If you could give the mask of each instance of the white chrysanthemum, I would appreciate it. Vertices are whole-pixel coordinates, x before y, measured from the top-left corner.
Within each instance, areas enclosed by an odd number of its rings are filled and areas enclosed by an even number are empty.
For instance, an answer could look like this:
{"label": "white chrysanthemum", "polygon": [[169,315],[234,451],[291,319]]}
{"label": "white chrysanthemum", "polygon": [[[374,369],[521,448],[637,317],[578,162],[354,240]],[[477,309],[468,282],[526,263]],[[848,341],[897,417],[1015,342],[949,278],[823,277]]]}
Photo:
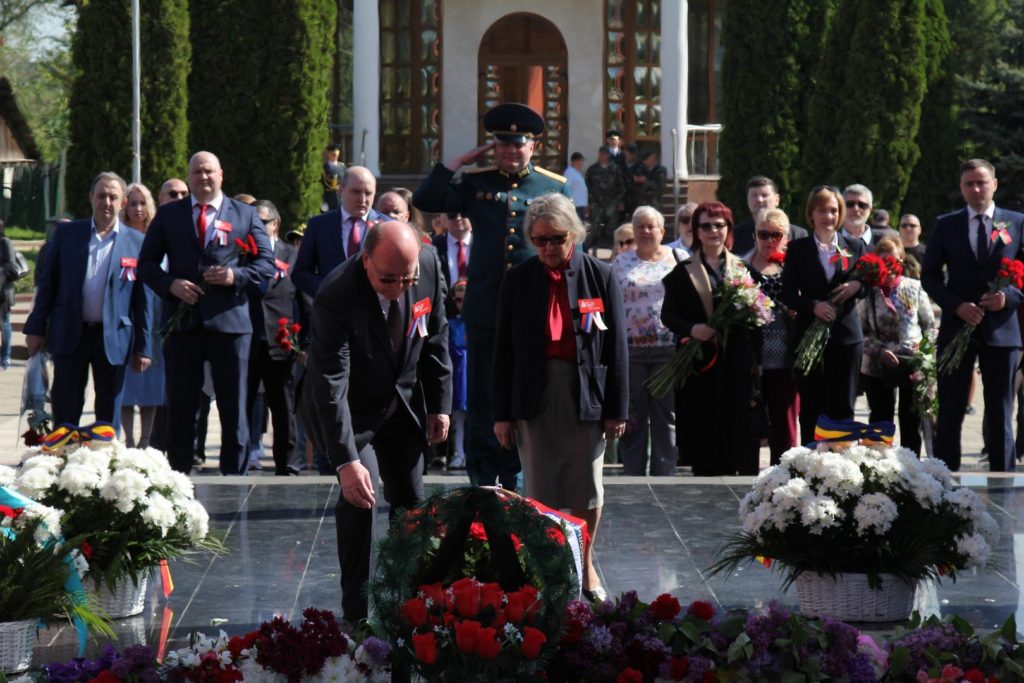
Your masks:
{"label": "white chrysanthemum", "polygon": [[44,544],[55,541],[61,534],[61,511],[43,504],[30,504],[25,507],[22,513],[14,522],[12,526],[16,528],[24,528],[36,520],[42,521],[35,531],[34,537],[37,543]]}
{"label": "white chrysanthemum", "polygon": [[264,668],[254,660],[246,660],[237,667],[243,676],[243,680],[247,683],[284,683],[286,678],[270,670]]}
{"label": "white chrysanthemum", "polygon": [[316,676],[316,680],[326,683],[348,683],[352,680],[351,673],[356,670],[353,660],[345,654],[340,656],[326,659],[320,673]]}
{"label": "white chrysanthemum", "polygon": [[104,482],[100,472],[90,465],[81,462],[73,463],[69,462],[62,471],[58,480],[60,489],[73,496],[79,496],[88,497],[99,491]]}
{"label": "white chrysanthemum", "polygon": [[94,450],[87,448],[80,448],[67,456],[66,461],[69,464],[78,464],[85,465],[99,471],[109,471],[112,458],[111,452],[104,450]]}
{"label": "white chrysanthemum", "polygon": [[920,468],[940,482],[945,490],[950,490],[953,485],[953,479],[947,465],[941,460],[937,458],[926,458],[920,461]]}
{"label": "white chrysanthemum", "polygon": [[177,522],[177,516],[174,507],[168,499],[159,493],[152,493],[145,502],[141,511],[143,521],[159,528],[164,537],[170,528],[174,527]]}
{"label": "white chrysanthemum", "polygon": [[768,524],[774,517],[776,513],[776,508],[770,501],[763,501],[756,506],[752,511],[741,520],[743,530],[748,533],[754,534],[759,537]]}
{"label": "white chrysanthemum", "polygon": [[209,532],[209,516],[204,506],[197,501],[191,499],[186,501],[183,506],[178,506],[175,508],[183,514],[183,522],[190,540],[197,542],[206,538]]}
{"label": "white chrysanthemum", "polygon": [[860,495],[864,484],[864,477],[858,465],[846,459],[843,455],[829,453],[823,455],[821,468],[814,473],[822,480],[817,489],[822,493],[833,494],[840,499]]}
{"label": "white chrysanthemum", "polygon": [[896,484],[900,479],[901,474],[903,470],[903,462],[894,455],[889,452],[881,452],[875,451],[878,457],[871,458],[867,455],[864,456],[864,465],[869,469],[869,478],[887,487]]}
{"label": "white chrysanthemum", "polygon": [[981,534],[990,545],[994,545],[999,537],[999,528],[994,518],[986,511],[982,509],[978,511],[976,515],[973,519],[974,531]]}
{"label": "white chrysanthemum", "polygon": [[799,509],[805,500],[814,496],[806,479],[800,478],[793,478],[773,491],[771,499],[772,503],[779,509],[784,511]]}
{"label": "white chrysanthemum", "polygon": [[984,505],[977,493],[970,489],[965,487],[961,487],[956,489],[944,492],[943,497],[953,508],[956,513],[964,519],[973,519],[978,511],[984,510]]}
{"label": "white chrysanthemum", "polygon": [[739,519],[742,523],[745,518],[749,516],[754,509],[760,502],[760,496],[753,491],[748,491],[740,501],[738,512]]}
{"label": "white chrysanthemum", "polygon": [[106,500],[114,502],[116,507],[122,512],[127,513],[133,510],[137,504],[144,502],[150,483],[148,478],[141,473],[130,469],[119,469],[113,473],[107,483],[100,492],[101,497]]}
{"label": "white chrysanthemum", "polygon": [[807,527],[812,534],[820,534],[825,528],[837,526],[845,515],[834,499],[827,496],[814,496],[803,501],[800,510],[801,523]]}
{"label": "white chrysanthemum", "polygon": [[781,465],[785,467],[792,473],[804,475],[811,465],[813,457],[818,453],[804,447],[797,447],[785,452],[781,458]]}
{"label": "white chrysanthemum", "polygon": [[858,533],[862,535],[866,532],[872,531],[878,534],[883,534],[890,529],[898,514],[897,507],[890,497],[881,493],[865,494],[858,502],[853,512],[853,516],[857,523]]}
{"label": "white chrysanthemum", "polygon": [[754,492],[759,496],[770,496],[772,491],[781,486],[791,479],[788,469],[783,465],[771,467],[761,472],[754,480],[752,486],[752,492]]}
{"label": "white chrysanthemum", "polygon": [[169,486],[176,494],[190,497],[194,497],[194,484],[187,474],[183,473],[168,469],[169,475]]}
{"label": "white chrysanthemum", "polygon": [[0,465],[0,486],[9,486],[14,482],[17,473],[15,469],[7,466]]}
{"label": "white chrysanthemum", "polygon": [[29,498],[39,498],[48,490],[58,483],[58,475],[55,469],[40,464],[23,470],[15,481],[15,487]]}
{"label": "white chrysanthemum", "polygon": [[979,534],[970,534],[972,535],[958,537],[956,542],[957,551],[968,558],[966,563],[966,567],[983,566],[988,559],[990,552],[990,547],[986,540]]}
{"label": "white chrysanthemum", "polygon": [[902,485],[922,506],[928,509],[935,509],[942,503],[945,491],[940,481],[922,470],[912,470],[908,468],[901,474]]}

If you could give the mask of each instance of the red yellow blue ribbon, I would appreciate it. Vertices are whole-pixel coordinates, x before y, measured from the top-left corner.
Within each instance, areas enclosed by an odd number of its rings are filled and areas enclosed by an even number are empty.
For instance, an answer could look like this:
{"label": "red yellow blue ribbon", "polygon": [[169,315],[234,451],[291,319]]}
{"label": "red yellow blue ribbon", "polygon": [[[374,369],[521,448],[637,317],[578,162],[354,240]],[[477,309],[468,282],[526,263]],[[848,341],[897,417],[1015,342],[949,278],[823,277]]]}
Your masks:
{"label": "red yellow blue ribbon", "polygon": [[115,438],[117,432],[109,422],[96,422],[91,425],[81,427],[65,423],[58,426],[43,438],[43,449],[47,451],[57,450],[71,443],[92,441],[109,442]]}
{"label": "red yellow blue ribbon", "polygon": [[818,419],[815,429],[815,442],[843,442],[850,441],[874,443],[883,443],[887,445],[892,445],[896,428],[894,422],[880,422],[868,424],[854,421],[841,421],[833,420],[822,414]]}

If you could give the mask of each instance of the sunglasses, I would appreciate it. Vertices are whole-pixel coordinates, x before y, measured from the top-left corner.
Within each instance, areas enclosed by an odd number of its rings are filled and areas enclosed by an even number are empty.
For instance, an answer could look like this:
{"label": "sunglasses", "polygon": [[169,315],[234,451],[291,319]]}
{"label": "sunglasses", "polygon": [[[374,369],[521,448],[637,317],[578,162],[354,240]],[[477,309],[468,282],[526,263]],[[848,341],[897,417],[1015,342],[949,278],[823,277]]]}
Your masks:
{"label": "sunglasses", "polygon": [[728,228],[728,224],[724,222],[718,222],[714,223],[701,223],[698,225],[699,229],[706,231],[716,231],[723,230]]}
{"label": "sunglasses", "polygon": [[677,222],[681,224],[689,224],[691,220],[691,216],[680,216]]}
{"label": "sunglasses", "polygon": [[169,191],[165,194],[171,198],[178,199],[186,197],[188,195],[188,191]]}
{"label": "sunglasses", "polygon": [[845,204],[847,208],[858,208],[862,210],[867,210],[872,206],[867,203],[862,201],[852,200],[846,200]]}
{"label": "sunglasses", "polygon": [[635,243],[635,239],[632,238],[624,240],[619,240],[617,244],[621,247],[625,247],[629,245],[631,245]]}
{"label": "sunglasses", "polygon": [[565,234],[551,236],[531,235],[531,241],[537,248],[542,248],[550,244],[557,246],[563,246],[567,241],[569,236]]}
{"label": "sunglasses", "polygon": [[402,287],[408,287],[416,285],[419,279],[418,271],[414,276],[406,277],[381,276],[372,258],[367,257],[375,272],[378,280],[382,285],[389,286],[398,285]]}
{"label": "sunglasses", "polygon": [[757,233],[757,237],[763,240],[777,242],[782,240],[784,236],[784,233],[771,231],[759,230]]}

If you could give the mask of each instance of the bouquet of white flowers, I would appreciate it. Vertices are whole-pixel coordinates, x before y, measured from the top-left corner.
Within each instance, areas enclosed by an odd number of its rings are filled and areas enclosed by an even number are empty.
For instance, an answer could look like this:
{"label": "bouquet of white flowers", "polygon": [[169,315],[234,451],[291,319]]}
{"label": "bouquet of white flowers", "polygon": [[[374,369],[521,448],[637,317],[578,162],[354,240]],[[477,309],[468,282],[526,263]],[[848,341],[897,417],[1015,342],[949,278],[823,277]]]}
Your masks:
{"label": "bouquet of white flowers", "polygon": [[117,579],[135,576],[164,560],[182,555],[194,549],[223,550],[223,545],[209,535],[209,517],[204,507],[195,499],[193,483],[186,475],[172,470],[163,454],[153,449],[127,449],[118,441],[74,448],[65,454],[29,453],[12,485],[24,495],[59,510],[65,536],[84,539],[82,551],[89,561],[91,576],[112,586]]}
{"label": "bouquet of white flowers", "polygon": [[730,571],[747,559],[785,565],[788,584],[804,572],[834,575],[841,573],[864,573],[873,587],[880,585],[879,574],[891,574],[909,583],[922,579],[956,575],[957,570],[986,564],[999,529],[974,490],[955,486],[947,466],[937,459],[918,460],[913,452],[896,446],[881,450],[857,445],[837,453],[797,447],[784,454],[780,464],[762,472],[740,504],[739,513],[742,530],[727,542],[713,570]]}

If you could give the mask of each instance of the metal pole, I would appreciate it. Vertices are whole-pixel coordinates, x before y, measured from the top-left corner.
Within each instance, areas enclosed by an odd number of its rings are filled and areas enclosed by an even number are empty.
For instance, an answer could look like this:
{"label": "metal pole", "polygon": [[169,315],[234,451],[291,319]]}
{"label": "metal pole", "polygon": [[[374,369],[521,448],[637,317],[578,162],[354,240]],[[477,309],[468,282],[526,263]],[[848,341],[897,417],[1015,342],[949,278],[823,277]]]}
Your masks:
{"label": "metal pole", "polygon": [[132,122],[132,178],[134,183],[141,183],[141,103],[140,82],[141,78],[140,17],[139,0],[132,0],[131,4],[132,20],[132,89],[133,99]]}
{"label": "metal pole", "polygon": [[671,131],[672,139],[672,158],[673,180],[673,196],[674,210],[678,211],[680,194],[679,181],[679,175],[677,162],[678,150],[678,130],[673,127]]}

